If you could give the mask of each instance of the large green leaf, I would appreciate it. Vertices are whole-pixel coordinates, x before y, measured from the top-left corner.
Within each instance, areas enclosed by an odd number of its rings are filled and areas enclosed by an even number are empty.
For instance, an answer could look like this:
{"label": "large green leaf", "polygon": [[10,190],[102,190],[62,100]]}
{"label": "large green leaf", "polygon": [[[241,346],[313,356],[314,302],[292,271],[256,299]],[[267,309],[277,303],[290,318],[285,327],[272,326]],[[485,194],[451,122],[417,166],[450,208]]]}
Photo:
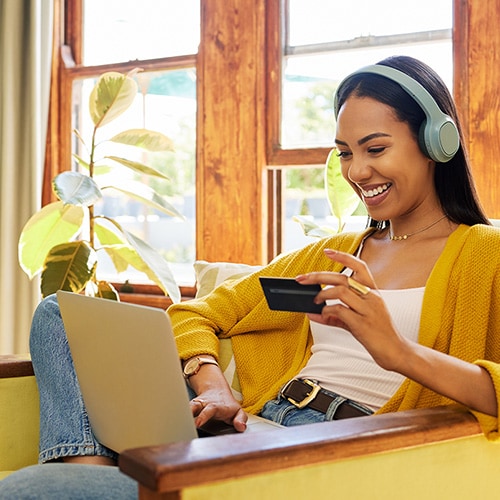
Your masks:
{"label": "large green leaf", "polygon": [[159,171],[142,163],[115,156],[106,156],[105,159],[110,159],[138,173],[152,176],[157,177],[168,180],[170,179],[165,175]]}
{"label": "large green leaf", "polygon": [[[116,227],[124,236],[128,243],[133,249],[144,263],[145,267],[140,269],[154,282],[171,298],[173,302],[180,302],[180,291],[168,263],[157,251],[144,241],[134,235],[122,227],[114,220],[110,219],[106,219]],[[139,269],[133,260],[130,264]],[[121,256],[127,255],[122,251]]]}
{"label": "large green leaf", "polygon": [[122,186],[116,184],[104,187],[101,189],[114,189],[119,191],[134,199],[135,199],[155,209],[172,216],[184,219],[184,216],[172,205],[163,197],[156,193],[153,189],[146,185],[135,181],[129,181]]}
{"label": "large green leaf", "polygon": [[[111,259],[115,268],[118,273],[124,272],[131,265],[136,268],[139,264],[145,266],[142,260],[121,235],[109,228],[101,222],[109,220],[103,217],[96,217],[94,227],[95,233],[101,244],[101,249],[105,250]],[[134,261],[141,262],[134,266]]]}
{"label": "large green leaf", "polygon": [[107,245],[126,244],[126,240],[122,236],[120,232],[120,234],[107,227],[108,226],[102,223],[108,219],[102,216],[97,216],[94,220],[94,230],[96,235],[99,240],[100,244],[103,246]]}
{"label": "large green leaf", "polygon": [[41,286],[42,296],[45,297],[59,290],[65,290],[75,292],[81,292],[94,275],[97,264],[97,257],[95,252],[86,241],[76,241],[55,246],[47,255],[41,277]]}
{"label": "large green leaf", "polygon": [[[152,281],[160,285],[155,274],[148,265],[132,246],[123,239],[114,231],[103,224],[103,221],[110,220],[103,217],[98,217],[95,221],[95,232],[101,244],[100,250],[104,250],[110,258],[118,274],[124,272],[130,266],[143,273]],[[118,229],[118,223],[114,226]]]}
{"label": "large green leaf", "polygon": [[87,175],[76,172],[67,171],[60,174],[54,178],[53,183],[54,190],[61,201],[67,204],[89,206],[94,204],[102,198],[102,194],[98,186],[94,180]]}
{"label": "large green leaf", "polygon": [[104,125],[112,121],[128,109],[136,97],[138,90],[137,84],[135,80],[126,75],[116,72],[106,72],[99,78],[90,95],[89,102],[89,111],[94,124],[96,128]]}
{"label": "large green leaf", "polygon": [[82,206],[66,205],[59,201],[47,205],[29,219],[21,233],[18,245],[18,257],[21,268],[31,279],[42,270],[45,258],[50,249],[56,245],[73,240],[80,233],[83,223],[85,210]]}
{"label": "large green leaf", "polygon": [[153,152],[174,151],[173,143],[171,139],[159,132],[143,129],[129,129],[118,134],[111,138],[110,141],[123,144],[139,147],[148,151]]}
{"label": "large green leaf", "polygon": [[343,228],[343,220],[352,214],[359,205],[360,199],[349,184],[342,175],[341,171],[340,160],[335,149],[329,153],[326,164],[325,177],[325,182],[327,189],[327,195],[332,213],[338,220],[338,232],[341,232]]}
{"label": "large green leaf", "polygon": [[147,274],[147,267],[135,250],[126,244],[116,244],[114,245],[105,245],[101,248],[106,251],[112,262],[118,274],[124,272],[131,266],[138,270]]}
{"label": "large green leaf", "polygon": [[[105,222],[110,220],[104,217],[97,217],[95,220],[95,232],[101,244],[101,248],[105,251],[111,259],[115,268],[118,273],[124,272],[130,266],[147,275],[152,281],[156,281],[156,277],[151,272],[148,266],[136,251],[125,239],[121,237],[122,233],[119,234],[106,226]],[[117,223],[114,227],[118,229]]]}

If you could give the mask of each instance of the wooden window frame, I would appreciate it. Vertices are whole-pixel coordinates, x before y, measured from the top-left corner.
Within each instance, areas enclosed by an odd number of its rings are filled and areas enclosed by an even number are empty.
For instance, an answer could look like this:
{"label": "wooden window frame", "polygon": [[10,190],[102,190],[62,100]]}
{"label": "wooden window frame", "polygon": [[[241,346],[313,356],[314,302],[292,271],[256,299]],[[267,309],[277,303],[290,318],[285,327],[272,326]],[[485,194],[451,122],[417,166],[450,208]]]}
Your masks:
{"label": "wooden window frame", "polygon": [[[54,44],[50,117],[42,202],[46,204],[53,200],[51,179],[71,161],[71,119],[69,107],[64,107],[71,97],[71,78],[78,74],[88,77],[109,69],[130,69],[139,66],[149,69],[159,62],[167,69],[196,66],[198,107],[197,114],[196,193],[196,258],[211,261],[245,262],[249,264],[264,264],[282,251],[280,238],[283,204],[283,169],[289,166],[316,166],[324,164],[329,148],[284,149],[280,143],[281,50],[284,32],[280,16],[281,0],[228,0],[222,3],[217,0],[201,0],[201,28],[200,49],[197,55],[154,61],[135,61],[128,64],[81,68],[81,32],[82,0],[55,0]],[[500,192],[497,187],[500,176],[500,141],[495,140],[500,134],[499,103],[496,83],[500,78],[500,67],[491,64],[490,55],[493,49],[500,46],[500,32],[496,25],[500,10],[500,0],[477,2],[470,0],[454,0],[453,54],[454,62],[454,91],[470,153],[479,193],[489,217],[500,217]],[[156,295],[159,290],[153,286],[134,286],[134,291]],[[63,22],[64,11],[71,21],[67,29]],[[186,293],[190,297],[195,289],[188,286]]]}

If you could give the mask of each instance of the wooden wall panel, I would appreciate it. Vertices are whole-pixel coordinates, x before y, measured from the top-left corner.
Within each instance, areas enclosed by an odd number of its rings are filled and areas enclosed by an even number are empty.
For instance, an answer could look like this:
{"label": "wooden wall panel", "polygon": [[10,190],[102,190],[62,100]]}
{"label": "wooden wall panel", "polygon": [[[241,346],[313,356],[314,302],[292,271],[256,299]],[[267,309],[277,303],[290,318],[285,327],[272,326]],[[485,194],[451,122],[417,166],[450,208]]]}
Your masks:
{"label": "wooden wall panel", "polygon": [[488,216],[500,219],[500,37],[499,21],[500,17],[500,0],[455,0],[455,27],[454,34],[455,66],[455,94],[461,113],[465,127],[473,169],[480,197]]}
{"label": "wooden wall panel", "polygon": [[218,8],[217,17],[212,15],[219,0],[202,0],[202,28],[198,70],[198,127],[199,135],[197,139],[197,258],[209,260],[242,261],[255,264],[262,263],[265,258],[265,189],[265,160],[264,149],[265,129],[263,120],[264,108],[265,64],[265,29],[264,0],[225,0],[223,9]]}

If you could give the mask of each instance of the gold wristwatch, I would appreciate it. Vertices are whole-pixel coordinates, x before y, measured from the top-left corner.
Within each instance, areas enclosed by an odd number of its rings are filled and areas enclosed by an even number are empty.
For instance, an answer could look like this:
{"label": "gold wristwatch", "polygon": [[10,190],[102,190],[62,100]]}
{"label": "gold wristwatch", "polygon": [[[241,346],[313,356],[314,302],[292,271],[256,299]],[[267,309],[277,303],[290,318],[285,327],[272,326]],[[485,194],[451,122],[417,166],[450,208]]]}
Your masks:
{"label": "gold wristwatch", "polygon": [[212,358],[201,356],[197,356],[188,360],[184,365],[183,372],[185,379],[189,379],[192,376],[198,373],[199,370],[203,364],[211,364],[219,366],[216,360]]}

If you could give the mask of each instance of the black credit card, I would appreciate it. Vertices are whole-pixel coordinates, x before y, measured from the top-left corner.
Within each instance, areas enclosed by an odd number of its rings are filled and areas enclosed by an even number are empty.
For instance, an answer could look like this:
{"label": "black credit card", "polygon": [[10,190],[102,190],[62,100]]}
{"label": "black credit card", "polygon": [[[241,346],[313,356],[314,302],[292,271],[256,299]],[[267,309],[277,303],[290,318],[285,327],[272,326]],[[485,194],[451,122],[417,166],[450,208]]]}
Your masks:
{"label": "black credit card", "polygon": [[284,311],[310,313],[321,313],[325,303],[318,304],[314,303],[314,298],[321,290],[320,284],[312,284],[302,285],[293,278],[271,277],[260,277],[260,282],[270,309]]}

